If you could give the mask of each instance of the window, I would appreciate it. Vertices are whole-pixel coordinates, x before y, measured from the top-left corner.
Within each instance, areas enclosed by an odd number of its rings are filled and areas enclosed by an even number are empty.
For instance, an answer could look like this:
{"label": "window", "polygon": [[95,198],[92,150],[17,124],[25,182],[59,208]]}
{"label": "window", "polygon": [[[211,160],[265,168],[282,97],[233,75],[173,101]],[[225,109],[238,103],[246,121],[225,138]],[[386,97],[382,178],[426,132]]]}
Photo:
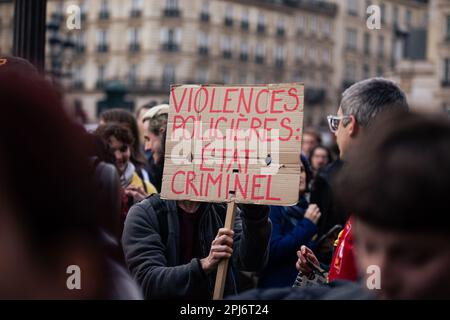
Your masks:
{"label": "window", "polygon": [[249,28],[249,13],[247,9],[243,9],[242,11],[241,18],[241,28],[244,30],[248,30]]}
{"label": "window", "polygon": [[317,17],[313,16],[311,16],[310,21],[310,32],[313,33],[317,33]]}
{"label": "window", "polygon": [[260,33],[264,33],[265,31],[265,17],[261,12],[258,16],[257,25],[257,32]]}
{"label": "window", "polygon": [[97,33],[97,51],[100,52],[107,52],[108,50],[108,46],[107,42],[108,34],[106,30],[99,30]]}
{"label": "window", "polygon": [[175,67],[172,65],[165,65],[163,69],[162,81],[162,85],[163,89],[169,89],[171,84],[174,84],[175,82]]}
{"label": "window", "polygon": [[136,52],[140,50],[139,37],[139,29],[137,28],[130,28],[128,32],[129,46],[129,51],[132,52]]}
{"label": "window", "polygon": [[109,7],[109,1],[107,0],[102,0],[100,5],[99,18],[101,20],[105,20],[109,19],[109,10],[108,5]]}
{"label": "window", "polygon": [[399,10],[398,6],[394,6],[393,11],[393,23],[397,23],[398,25],[399,19]]}
{"label": "window", "polygon": [[179,44],[181,40],[181,33],[179,29],[174,29],[162,28],[161,30],[161,34],[160,34],[163,50],[170,51],[178,51],[179,49]]}
{"label": "window", "polygon": [[239,84],[246,84],[247,82],[247,73],[245,72],[240,72],[239,75],[239,81],[238,79]]}
{"label": "window", "polygon": [[81,31],[77,33],[75,37],[75,49],[76,53],[80,54],[85,52],[86,47],[85,34],[85,33]]}
{"label": "window", "polygon": [[197,70],[196,75],[196,79],[197,83],[202,84],[208,83],[208,68],[206,67],[199,67]]}
{"label": "window", "polygon": [[84,86],[84,70],[82,65],[80,65],[73,68],[73,85],[75,88],[82,89]]}
{"label": "window", "polygon": [[129,87],[134,87],[137,85],[138,73],[138,67],[136,64],[132,64],[129,68],[128,77],[128,83]]}
{"label": "window", "polygon": [[297,18],[297,32],[299,33],[303,33],[305,29],[305,17],[303,15],[299,15]]}
{"label": "window", "polygon": [[381,23],[384,24],[386,23],[386,8],[384,3],[382,3],[378,6],[380,6]]}
{"label": "window", "polygon": [[200,32],[198,36],[198,42],[199,50],[199,54],[206,55],[208,54],[209,46],[209,40],[208,33],[204,32]]}
{"label": "window", "polygon": [[352,28],[347,28],[347,48],[351,50],[356,50],[357,48],[357,30]]}
{"label": "window", "polygon": [[366,79],[370,78],[370,66],[368,64],[364,64],[363,69],[363,78]]}
{"label": "window", "polygon": [[383,58],[384,56],[384,36],[382,35],[380,35],[378,39],[378,54],[380,58]]}
{"label": "window", "polygon": [[283,67],[284,63],[284,47],[282,46],[277,46],[275,49],[275,65],[278,67]]}
{"label": "window", "polygon": [[179,8],[179,1],[177,0],[166,0],[166,9],[169,10],[178,10]]}
{"label": "window", "polygon": [[370,34],[368,33],[364,33],[364,54],[369,55],[371,51],[370,48]]}
{"label": "window", "polygon": [[231,27],[233,24],[233,7],[231,5],[227,5],[225,8],[225,15],[224,22],[225,26]]}
{"label": "window", "polygon": [[450,16],[449,14],[446,18],[446,35],[447,41],[450,41]]}
{"label": "window", "polygon": [[164,15],[167,17],[180,17],[179,2],[178,0],[166,0],[165,8],[164,11]]}
{"label": "window", "polygon": [[142,6],[142,0],[132,0],[131,5],[131,10],[130,15],[132,18],[136,18],[141,16]]}
{"label": "window", "polygon": [[345,78],[346,80],[351,82],[356,80],[356,67],[355,63],[351,62],[347,62],[346,64],[345,73]]}
{"label": "window", "polygon": [[331,32],[331,23],[328,21],[324,21],[322,25],[322,31],[325,36],[330,36]]}
{"label": "window", "polygon": [[308,56],[309,60],[311,63],[315,63],[317,58],[317,49],[314,47],[310,47],[308,51]]}
{"label": "window", "polygon": [[209,1],[204,1],[202,4],[200,16],[200,20],[203,22],[208,22],[209,20]]}
{"label": "window", "polygon": [[83,1],[80,5],[80,10],[81,20],[84,21],[86,20],[87,14],[87,5],[86,1]]}
{"label": "window", "polygon": [[380,65],[378,66],[377,67],[377,76],[381,77],[382,76],[383,76],[384,71],[382,66]]}
{"label": "window", "polygon": [[243,41],[242,43],[241,41],[240,60],[243,61],[247,61],[248,59],[248,51],[249,51],[248,47],[248,43],[247,41]]}
{"label": "window", "polygon": [[223,57],[226,59],[230,59],[232,56],[232,41],[230,37],[229,36],[226,36],[222,37],[222,49]]}
{"label": "window", "polygon": [[302,61],[304,58],[304,46],[302,45],[298,45],[296,49],[296,58],[298,61]]}
{"label": "window", "polygon": [[285,32],[285,30],[284,19],[281,17],[279,17],[277,21],[277,35],[280,36],[284,36]]}
{"label": "window", "polygon": [[227,69],[223,68],[225,69],[222,69],[222,73],[221,75],[222,79],[222,83],[225,84],[230,84],[231,82],[231,77],[230,73]]}
{"label": "window", "polygon": [[358,16],[359,7],[358,4],[358,0],[347,0],[347,12],[349,15]]}
{"label": "window", "polygon": [[449,87],[450,85],[450,58],[445,58],[443,62],[443,77],[442,86]]}
{"label": "window", "polygon": [[264,44],[260,43],[258,43],[256,44],[255,53],[255,62],[260,64],[264,63],[265,53],[265,49]]}
{"label": "window", "polygon": [[330,64],[331,63],[330,54],[330,50],[327,48],[323,48],[322,51],[322,63],[326,64]]}
{"label": "window", "polygon": [[408,28],[411,27],[412,19],[412,15],[411,10],[407,9],[405,13],[405,23]]}
{"label": "window", "polygon": [[103,88],[105,83],[106,73],[106,66],[104,65],[99,65],[97,71],[97,82],[96,84],[97,88]]}

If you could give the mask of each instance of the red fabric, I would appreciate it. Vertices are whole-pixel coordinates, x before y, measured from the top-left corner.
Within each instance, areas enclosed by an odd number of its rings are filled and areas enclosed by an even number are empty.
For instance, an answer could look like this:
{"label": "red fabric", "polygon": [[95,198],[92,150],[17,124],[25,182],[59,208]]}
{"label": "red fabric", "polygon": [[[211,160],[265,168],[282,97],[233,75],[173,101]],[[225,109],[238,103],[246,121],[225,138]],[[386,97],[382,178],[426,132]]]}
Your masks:
{"label": "red fabric", "polygon": [[335,250],[330,268],[329,276],[328,278],[329,282],[336,280],[345,280],[356,281],[358,276],[354,254],[353,244],[352,229],[351,217],[347,222],[343,230],[339,236],[337,246]]}

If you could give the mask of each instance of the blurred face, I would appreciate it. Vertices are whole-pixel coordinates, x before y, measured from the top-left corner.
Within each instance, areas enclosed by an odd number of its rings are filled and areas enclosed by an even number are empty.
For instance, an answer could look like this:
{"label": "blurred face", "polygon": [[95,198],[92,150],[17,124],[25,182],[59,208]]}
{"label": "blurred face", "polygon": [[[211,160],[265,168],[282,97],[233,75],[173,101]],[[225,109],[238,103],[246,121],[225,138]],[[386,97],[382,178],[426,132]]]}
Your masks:
{"label": "blurred face", "polygon": [[327,150],[320,148],[319,148],[315,150],[313,155],[311,157],[311,165],[314,170],[318,170],[324,167],[328,164],[328,155]]}
{"label": "blurred face", "polygon": [[137,116],[137,121],[140,138],[140,141],[144,141],[144,133],[145,133],[144,129],[144,125],[142,121],[142,119],[144,115],[148,109],[141,109],[138,115]]}
{"label": "blurred face", "polygon": [[355,221],[354,226],[355,246],[359,269],[362,275],[367,277],[366,270],[371,265],[379,266],[381,273],[381,289],[374,292],[382,299],[417,299],[450,298],[450,275],[448,271],[450,263],[450,235],[427,233],[410,233],[380,230],[360,221]]}
{"label": "blurred face", "polygon": [[144,124],[144,145],[145,151],[151,151],[152,153],[153,159],[157,164],[163,155],[162,152],[162,135],[156,135],[152,132],[149,131],[149,121],[145,121]]}
{"label": "blurred face", "polygon": [[[348,148],[348,146],[350,142],[351,137],[350,126],[344,126],[344,121],[340,121],[337,131],[335,133],[336,137],[336,141],[338,145],[340,152],[341,158]],[[338,111],[337,115],[339,116],[343,116],[343,113],[341,108],[339,108]]]}
{"label": "blurred face", "polygon": [[306,132],[303,136],[302,145],[302,152],[305,156],[309,157],[309,155],[312,149],[318,145],[318,143],[315,137],[314,136],[307,133]]}
{"label": "blurred face", "polygon": [[118,171],[119,175],[122,175],[125,171],[127,166],[130,159],[131,153],[130,146],[116,139],[116,137],[112,136],[109,140],[109,147],[115,158],[115,165]]}
{"label": "blurred face", "polygon": [[306,176],[306,171],[304,166],[303,163],[300,163],[300,175],[299,190],[299,194],[301,195],[305,193],[307,185]]}

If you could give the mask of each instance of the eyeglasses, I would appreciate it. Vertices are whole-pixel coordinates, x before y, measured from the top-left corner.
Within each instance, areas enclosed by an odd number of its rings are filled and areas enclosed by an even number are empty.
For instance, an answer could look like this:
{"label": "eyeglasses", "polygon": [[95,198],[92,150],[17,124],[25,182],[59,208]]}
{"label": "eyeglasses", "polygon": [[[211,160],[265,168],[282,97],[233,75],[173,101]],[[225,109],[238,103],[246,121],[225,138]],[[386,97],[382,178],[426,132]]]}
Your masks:
{"label": "eyeglasses", "polygon": [[341,120],[349,119],[351,117],[347,115],[345,116],[340,116],[328,115],[327,118],[328,124],[331,132],[335,133],[337,130],[339,126]]}

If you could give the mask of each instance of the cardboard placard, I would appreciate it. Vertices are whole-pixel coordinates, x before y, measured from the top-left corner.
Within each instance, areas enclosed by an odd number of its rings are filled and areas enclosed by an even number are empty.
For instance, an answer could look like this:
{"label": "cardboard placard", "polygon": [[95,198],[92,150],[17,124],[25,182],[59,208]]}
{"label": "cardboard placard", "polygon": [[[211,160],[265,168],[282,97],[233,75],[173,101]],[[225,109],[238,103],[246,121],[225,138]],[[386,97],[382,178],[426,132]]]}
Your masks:
{"label": "cardboard placard", "polygon": [[168,199],[215,202],[228,202],[283,205],[292,205],[297,203],[300,174],[300,163],[301,141],[303,126],[304,88],[303,84],[294,83],[290,84],[248,85],[243,86],[201,85],[176,85],[171,87],[170,98],[170,108],[168,120],[161,198]]}

